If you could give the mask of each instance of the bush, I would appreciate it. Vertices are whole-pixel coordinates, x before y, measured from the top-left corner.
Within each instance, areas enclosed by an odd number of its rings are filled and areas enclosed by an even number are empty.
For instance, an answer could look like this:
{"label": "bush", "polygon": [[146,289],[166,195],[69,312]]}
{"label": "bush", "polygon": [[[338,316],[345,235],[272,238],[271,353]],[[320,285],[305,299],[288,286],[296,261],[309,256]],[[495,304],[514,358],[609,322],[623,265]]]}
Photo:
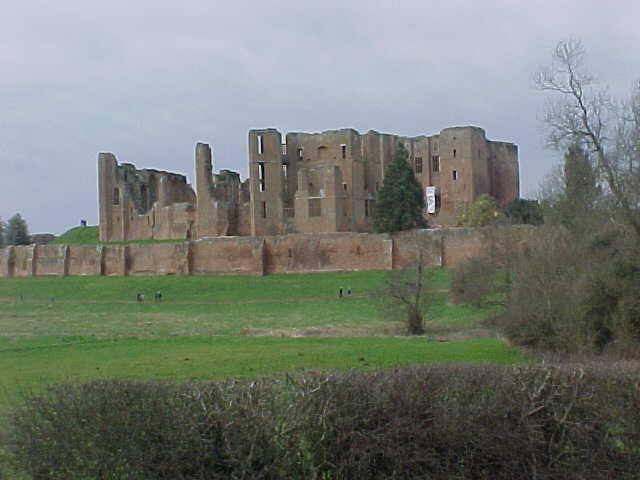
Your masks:
{"label": "bush", "polygon": [[468,205],[462,214],[461,219],[462,225],[469,227],[480,227],[495,223],[496,223],[504,218],[499,208],[495,199],[489,195],[483,194],[476,199],[472,204]]}
{"label": "bush", "polygon": [[[626,230],[604,225],[587,233],[577,233],[563,227],[546,225],[533,230],[524,247],[513,250],[508,262],[497,267],[504,269],[507,276],[505,312],[496,324],[516,344],[538,349],[568,352],[616,350],[638,355],[637,345],[640,340],[640,249],[632,236]],[[496,269],[496,259],[488,266]]]}
{"label": "bush", "polygon": [[50,387],[45,394],[31,397],[13,416],[11,449],[20,465],[35,479],[115,479],[324,478],[340,479],[425,478],[441,479],[458,478],[627,478],[640,472],[640,373],[636,367],[588,365],[577,368],[441,365],[389,370],[375,373],[353,372],[328,375],[306,374],[284,379],[178,385],[155,382],[107,381]]}
{"label": "bush", "polygon": [[504,214],[510,224],[522,224],[541,225],[544,220],[543,212],[542,208],[537,200],[530,200],[517,198],[508,204],[504,210]]}
{"label": "bush", "polygon": [[482,302],[488,294],[492,293],[496,273],[496,269],[494,264],[484,257],[474,257],[452,268],[452,273],[450,291],[450,295],[453,302],[457,304],[464,303],[469,303],[477,307],[480,306]]}

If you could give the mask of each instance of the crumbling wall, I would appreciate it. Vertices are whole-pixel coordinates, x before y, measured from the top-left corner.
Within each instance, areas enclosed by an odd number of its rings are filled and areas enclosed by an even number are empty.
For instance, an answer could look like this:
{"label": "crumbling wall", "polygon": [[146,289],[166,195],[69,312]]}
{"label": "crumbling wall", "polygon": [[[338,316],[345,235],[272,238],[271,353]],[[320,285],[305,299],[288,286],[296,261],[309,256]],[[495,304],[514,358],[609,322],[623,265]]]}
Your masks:
{"label": "crumbling wall", "polygon": [[13,253],[13,277],[23,277],[32,276],[34,272],[34,267],[33,263],[35,251],[35,245],[31,245],[27,246],[16,246],[12,247]]}
{"label": "crumbling wall", "polygon": [[101,260],[102,264],[102,274],[108,276],[123,276],[127,275],[128,259],[128,253],[129,245],[111,245],[107,246],[102,246],[102,256]]}
{"label": "crumbling wall", "polygon": [[129,275],[186,275],[190,273],[190,246],[189,242],[183,242],[181,243],[151,244],[133,244],[129,246]]}
{"label": "crumbling wall", "polygon": [[0,250],[0,278],[6,278],[11,276],[12,274],[10,266],[10,262],[12,254],[12,247],[7,247]]}
{"label": "crumbling wall", "polygon": [[481,254],[486,246],[481,230],[466,228],[452,228],[450,229],[442,230],[443,239],[442,252],[442,265],[448,267],[454,266],[470,258]]}
{"label": "crumbling wall", "polygon": [[419,252],[422,251],[424,264],[429,267],[442,266],[443,261],[442,254],[443,236],[441,231],[427,230],[416,230],[412,231],[399,233],[393,236],[393,268],[401,269],[416,265],[419,257]]}
{"label": "crumbling wall", "polygon": [[34,274],[40,276],[63,276],[67,275],[68,269],[68,247],[65,245],[35,245],[34,260],[35,264],[34,268],[35,272]]}
{"label": "crumbling wall", "polygon": [[375,235],[351,233],[321,234],[320,235],[300,234],[269,237],[265,237],[265,273],[276,273],[322,271],[384,270],[391,268],[392,240],[385,235]]}
{"label": "crumbling wall", "polygon": [[84,246],[78,245],[16,246],[0,250],[0,277],[23,277],[37,275],[170,275],[244,273],[248,274],[293,273],[329,271],[384,270],[406,268],[415,265],[419,249],[424,252],[426,265],[452,267],[471,257],[486,253],[496,256],[505,256],[523,251],[531,240],[536,228],[528,226],[516,226],[497,229],[473,229],[459,228],[402,232],[391,236],[384,234],[361,234],[348,232],[320,234],[298,234],[258,237],[216,237],[189,242],[141,244]]}
{"label": "crumbling wall", "polygon": [[101,258],[103,247],[95,245],[70,245],[68,253],[68,274],[81,276],[90,275],[102,275]]}
{"label": "crumbling wall", "polygon": [[192,242],[192,273],[197,274],[242,273],[247,273],[259,275],[264,275],[263,239],[258,237],[243,237],[229,238],[219,237]]}

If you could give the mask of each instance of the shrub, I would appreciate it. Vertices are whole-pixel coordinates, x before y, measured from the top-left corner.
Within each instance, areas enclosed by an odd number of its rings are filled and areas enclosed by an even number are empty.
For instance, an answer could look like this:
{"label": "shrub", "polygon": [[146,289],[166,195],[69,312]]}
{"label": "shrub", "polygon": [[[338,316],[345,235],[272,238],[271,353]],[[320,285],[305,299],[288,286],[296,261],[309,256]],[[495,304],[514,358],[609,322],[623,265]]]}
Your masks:
{"label": "shrub", "polygon": [[510,224],[522,224],[541,225],[544,220],[542,208],[537,200],[530,200],[517,198],[504,207],[504,214]]}
{"label": "shrub", "polygon": [[488,195],[484,194],[480,196],[462,212],[461,221],[464,226],[469,227],[479,227],[488,225],[500,221],[503,217],[497,204],[495,199]]}
{"label": "shrub", "polygon": [[12,450],[19,464],[35,479],[100,479],[331,478],[336,479],[429,478],[438,479],[461,478],[628,478],[640,471],[640,373],[637,368],[618,364],[565,367],[531,366],[512,368],[489,365],[447,365],[406,368],[371,373],[353,372],[325,375],[309,373],[283,379],[177,385],[155,382],[107,381],[50,387],[44,394],[31,397],[13,416]]}
{"label": "shrub", "polygon": [[469,303],[475,306],[479,306],[487,295],[493,291],[494,278],[496,274],[496,267],[489,260],[482,256],[480,257],[474,257],[456,266],[452,269],[452,273],[450,291],[451,298],[454,303]]}

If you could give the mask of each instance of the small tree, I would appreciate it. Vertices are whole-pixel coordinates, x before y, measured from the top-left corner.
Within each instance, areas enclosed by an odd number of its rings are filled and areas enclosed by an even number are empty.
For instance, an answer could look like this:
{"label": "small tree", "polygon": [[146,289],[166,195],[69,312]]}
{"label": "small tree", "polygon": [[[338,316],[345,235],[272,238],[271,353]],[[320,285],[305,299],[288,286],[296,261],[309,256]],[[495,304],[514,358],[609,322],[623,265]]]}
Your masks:
{"label": "small tree", "polygon": [[377,196],[376,211],[374,222],[374,227],[377,232],[392,232],[410,229],[424,225],[423,209],[425,204],[421,186],[417,180],[408,161],[409,154],[402,143],[398,143],[395,150],[392,161],[385,170],[384,183]]}
{"label": "small tree", "polygon": [[29,245],[31,241],[26,221],[18,213],[9,219],[6,231],[6,240],[8,245]]}
{"label": "small tree", "polygon": [[483,194],[467,207],[463,213],[461,218],[463,226],[472,227],[478,227],[487,225],[499,221],[503,217],[497,204],[495,199],[489,195]]}
{"label": "small tree", "polygon": [[6,226],[1,217],[0,220],[0,248],[4,248],[5,244],[5,234]]}
{"label": "small tree", "polygon": [[515,199],[506,206],[504,212],[507,219],[510,224],[522,224],[541,225],[543,222],[543,212],[538,200]]}
{"label": "small tree", "polygon": [[425,304],[425,260],[426,256],[422,248],[417,248],[417,255],[415,267],[401,270],[394,270],[388,273],[381,290],[375,294],[382,298],[382,306],[387,314],[403,322],[406,326],[407,333],[413,335],[419,335],[424,333],[424,321],[422,312]]}

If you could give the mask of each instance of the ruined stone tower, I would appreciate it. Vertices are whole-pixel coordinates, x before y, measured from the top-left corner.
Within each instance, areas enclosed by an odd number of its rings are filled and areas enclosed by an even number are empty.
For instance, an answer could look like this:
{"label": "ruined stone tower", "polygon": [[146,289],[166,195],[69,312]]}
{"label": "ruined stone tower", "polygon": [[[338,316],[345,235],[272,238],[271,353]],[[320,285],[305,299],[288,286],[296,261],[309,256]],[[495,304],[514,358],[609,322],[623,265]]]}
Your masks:
{"label": "ruined stone tower", "polygon": [[184,239],[231,235],[273,235],[291,233],[372,232],[376,196],[384,181],[385,170],[391,161],[398,142],[403,142],[409,153],[409,162],[429,201],[423,215],[431,225],[455,224],[464,208],[482,194],[492,195],[502,206],[519,197],[518,153],[516,144],[488,140],[483,129],[471,126],[447,128],[436,135],[408,137],[371,131],[362,134],[352,129],[331,130],[318,133],[290,132],[283,143],[281,133],[274,129],[250,130],[248,136],[248,161],[249,179],[241,182],[239,174],[226,169],[214,174],[211,148],[207,144],[197,143],[195,153],[196,193],[192,190],[184,175],[149,169],[138,170],[131,164],[119,164],[112,153],[100,153],[98,161],[100,218],[100,240],[105,241],[144,239]]}

